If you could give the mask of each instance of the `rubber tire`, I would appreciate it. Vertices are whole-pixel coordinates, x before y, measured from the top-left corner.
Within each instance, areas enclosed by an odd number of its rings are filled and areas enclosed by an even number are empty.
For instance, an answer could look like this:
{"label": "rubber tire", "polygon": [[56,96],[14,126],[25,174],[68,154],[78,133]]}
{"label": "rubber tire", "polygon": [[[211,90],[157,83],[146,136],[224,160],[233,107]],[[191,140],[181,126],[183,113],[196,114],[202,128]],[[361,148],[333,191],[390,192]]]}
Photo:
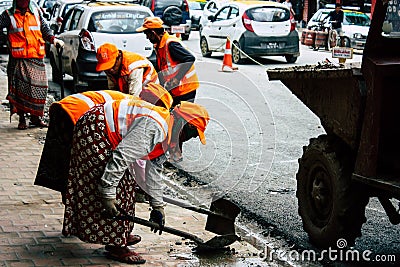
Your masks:
{"label": "rubber tire", "polygon": [[350,40],[346,35],[344,38],[344,43],[345,45],[344,46],[348,48],[352,47],[351,46],[351,41]]}
{"label": "rubber tire", "polygon": [[296,62],[298,57],[293,55],[285,55],[286,62],[289,63],[294,63]]}
{"label": "rubber tire", "polygon": [[203,36],[201,36],[200,40],[200,44],[201,52],[203,57],[211,57],[212,52],[209,50],[207,41],[205,37]]}
{"label": "rubber tire", "polygon": [[329,51],[331,51],[334,46],[337,46],[337,34],[335,30],[336,36],[334,36],[334,32],[333,31],[329,31],[328,38],[326,46],[326,50]]}
{"label": "rubber tire", "polygon": [[60,71],[57,66],[54,58],[54,54],[52,53],[51,52],[49,56],[50,58],[50,63],[52,70],[51,74],[52,76],[52,81],[58,84],[60,84],[63,78],[63,77]]}
{"label": "rubber tire", "polygon": [[165,25],[169,26],[176,25],[180,25],[182,21],[182,11],[179,7],[175,6],[169,6],[163,11],[162,20],[163,20]]}
{"label": "rubber tire", "polygon": [[244,59],[242,58],[241,53],[237,48],[238,47],[240,48],[239,44],[236,42],[233,43],[236,44],[231,46],[232,60],[233,63],[238,64],[244,63]]}
{"label": "rubber tire", "polygon": [[353,245],[357,237],[361,236],[361,230],[362,224],[366,221],[365,214],[365,208],[369,199],[364,193],[351,182],[351,176],[354,160],[349,158],[349,150],[339,141],[335,138],[326,135],[322,135],[317,138],[311,139],[309,145],[303,148],[303,155],[299,160],[299,169],[296,176],[297,180],[297,190],[296,195],[298,199],[298,210],[303,222],[303,228],[308,234],[311,242],[315,245],[322,248],[335,247],[338,239],[343,238],[347,241],[347,245]]}
{"label": "rubber tire", "polygon": [[188,40],[190,35],[190,33],[186,34],[181,34],[182,41],[183,40]]}

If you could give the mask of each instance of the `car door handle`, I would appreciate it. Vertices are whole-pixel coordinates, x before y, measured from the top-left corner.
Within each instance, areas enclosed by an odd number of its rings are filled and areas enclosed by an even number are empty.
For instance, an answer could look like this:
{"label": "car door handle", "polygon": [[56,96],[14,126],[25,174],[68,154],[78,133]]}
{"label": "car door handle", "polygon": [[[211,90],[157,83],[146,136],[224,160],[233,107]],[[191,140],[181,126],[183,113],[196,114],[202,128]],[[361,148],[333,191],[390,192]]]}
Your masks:
{"label": "car door handle", "polygon": [[235,24],[231,25],[234,27],[237,25]]}
{"label": "car door handle", "polygon": [[73,44],[73,40],[70,40],[70,44],[72,45]]}
{"label": "car door handle", "polygon": [[221,27],[219,27],[218,30],[221,30]]}

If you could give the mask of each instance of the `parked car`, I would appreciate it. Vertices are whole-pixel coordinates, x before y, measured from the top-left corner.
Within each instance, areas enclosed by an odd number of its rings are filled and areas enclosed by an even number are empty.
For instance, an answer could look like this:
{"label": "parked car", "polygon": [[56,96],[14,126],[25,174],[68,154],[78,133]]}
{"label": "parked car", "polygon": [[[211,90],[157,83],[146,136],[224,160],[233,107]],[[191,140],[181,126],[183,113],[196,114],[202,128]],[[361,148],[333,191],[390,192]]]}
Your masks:
{"label": "parked car", "polygon": [[203,9],[206,3],[204,0],[200,1],[190,0],[188,2],[190,15],[191,17],[191,25],[192,29],[197,30],[199,30],[201,16],[203,12]]}
{"label": "parked car", "polygon": [[205,25],[206,26],[207,25],[209,21],[208,18],[210,15],[214,15],[218,10],[224,3],[228,2],[228,0],[208,0],[203,9],[203,12],[200,18],[199,27],[199,31],[201,32]]}
{"label": "parked car", "polygon": [[274,2],[254,1],[236,1],[224,4],[214,15],[209,16],[210,22],[203,29],[200,34],[200,47],[203,56],[207,57],[211,56],[212,52],[224,52],[227,37],[232,41],[232,61],[235,63],[241,63],[248,56],[284,56],[289,63],[294,63],[300,54],[299,49],[299,38],[294,17],[286,6],[282,4]]}
{"label": "parked car", "polygon": [[53,33],[57,33],[60,27],[63,20],[63,18],[70,8],[76,5],[76,4],[83,3],[83,0],[57,0],[53,5],[52,10],[51,8],[49,23],[50,28],[55,32]]}
{"label": "parked car", "polygon": [[50,13],[54,4],[55,4],[56,0],[38,0],[37,3],[38,7],[39,6],[43,13],[44,17],[48,20],[50,19]]}
{"label": "parked car", "polygon": [[[0,30],[0,49],[6,47],[7,47],[8,40],[7,35],[7,29],[5,28],[1,29]],[[0,4],[0,14],[7,9],[9,9],[12,5],[12,0],[8,1],[1,1]]]}
{"label": "parked car", "polygon": [[[357,49],[364,49],[365,44],[369,29],[370,23],[370,17],[366,14],[358,11],[352,10],[343,10],[344,14],[344,19],[343,23],[342,28],[346,46],[351,47]],[[311,18],[307,26],[309,29],[317,25],[320,21],[324,20],[329,13],[335,9],[325,8],[323,9],[319,9]]]}
{"label": "parked car", "polygon": [[[64,17],[58,36],[65,44],[62,54],[62,70],[67,74],[73,77],[74,90],[79,91],[83,88],[96,82],[100,82],[106,86],[106,76],[104,72],[96,72],[96,66],[97,62],[96,55],[97,48],[105,42],[111,42],[116,45],[119,49],[135,52],[149,58],[153,62],[155,62],[155,54],[153,50],[153,46],[143,33],[136,32],[136,29],[142,25],[145,17],[151,17],[153,15],[149,8],[142,6],[129,3],[119,2],[90,2],[83,4],[78,4],[71,8]],[[59,55],[56,47],[52,45],[50,51],[50,61],[52,68],[52,77],[54,81],[60,81],[61,77],[61,69],[59,65]]]}
{"label": "parked car", "polygon": [[174,32],[174,29],[179,29],[185,32],[181,34],[182,40],[188,40],[191,30],[191,20],[189,10],[189,6],[187,0],[138,0],[140,4],[149,8],[153,12],[154,16],[160,17],[164,22],[168,26],[174,26],[171,32]]}

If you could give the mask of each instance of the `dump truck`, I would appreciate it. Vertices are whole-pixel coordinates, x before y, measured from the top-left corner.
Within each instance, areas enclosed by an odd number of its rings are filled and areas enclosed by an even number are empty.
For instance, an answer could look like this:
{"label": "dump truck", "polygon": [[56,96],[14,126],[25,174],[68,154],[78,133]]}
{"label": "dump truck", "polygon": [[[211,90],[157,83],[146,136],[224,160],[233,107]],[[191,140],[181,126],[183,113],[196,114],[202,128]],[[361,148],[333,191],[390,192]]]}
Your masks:
{"label": "dump truck", "polygon": [[362,59],[361,64],[326,64],[311,66],[298,66],[290,68],[272,69],[266,71],[270,80],[279,80],[285,85],[314,113],[319,117],[326,134],[310,139],[309,144],[303,148],[303,154],[299,161],[299,168],[297,174],[297,187],[298,211],[303,223],[304,230],[308,233],[310,241],[319,247],[334,246],[339,238],[344,238],[349,245],[354,244],[356,238],[361,236],[361,227],[366,220],[365,210],[370,197],[377,197],[382,205],[391,223],[396,224],[400,223],[400,214],[394,204],[400,200],[400,128],[396,124],[396,119],[400,114],[400,33],[400,1],[388,1],[375,0],[371,24]]}

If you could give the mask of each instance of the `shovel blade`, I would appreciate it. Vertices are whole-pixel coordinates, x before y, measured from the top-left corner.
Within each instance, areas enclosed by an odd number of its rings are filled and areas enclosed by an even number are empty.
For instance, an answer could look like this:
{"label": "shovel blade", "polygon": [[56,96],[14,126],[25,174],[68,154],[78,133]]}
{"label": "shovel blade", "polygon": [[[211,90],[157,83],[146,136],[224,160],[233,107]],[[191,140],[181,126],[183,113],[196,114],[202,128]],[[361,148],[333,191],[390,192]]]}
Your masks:
{"label": "shovel blade", "polygon": [[219,198],[219,199],[212,201],[210,208],[211,211],[222,216],[214,215],[212,214],[208,215],[205,230],[221,235],[235,235],[235,228],[234,223],[237,216],[240,212],[240,208],[235,204],[223,198]]}
{"label": "shovel blade", "polygon": [[209,240],[203,243],[197,243],[197,247],[194,249],[198,252],[216,251],[215,250],[226,248],[225,247],[230,245],[236,241],[240,240],[240,237],[234,234],[230,234],[226,235],[216,236]]}

